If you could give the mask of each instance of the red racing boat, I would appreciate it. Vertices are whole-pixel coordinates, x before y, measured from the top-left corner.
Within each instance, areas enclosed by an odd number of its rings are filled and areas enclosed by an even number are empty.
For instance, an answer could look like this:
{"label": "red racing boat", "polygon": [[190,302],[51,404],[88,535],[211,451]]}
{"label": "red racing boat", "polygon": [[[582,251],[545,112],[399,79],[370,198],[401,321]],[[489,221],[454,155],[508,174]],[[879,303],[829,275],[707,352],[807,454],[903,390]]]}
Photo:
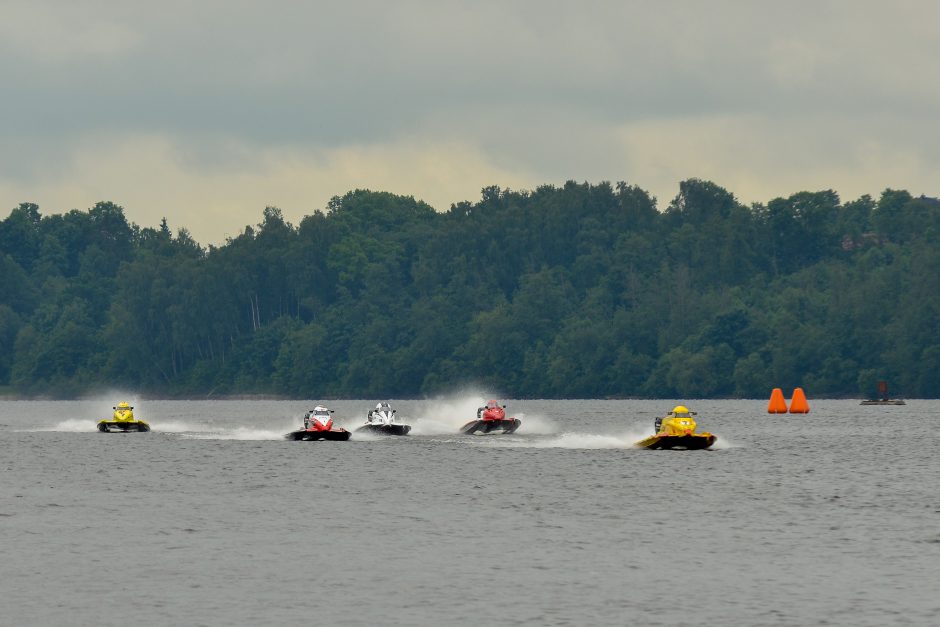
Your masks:
{"label": "red racing boat", "polygon": [[521,426],[521,420],[513,417],[507,418],[505,414],[505,405],[501,406],[496,400],[491,400],[477,410],[477,419],[467,423],[460,428],[461,433],[469,435],[508,434],[516,431]]}

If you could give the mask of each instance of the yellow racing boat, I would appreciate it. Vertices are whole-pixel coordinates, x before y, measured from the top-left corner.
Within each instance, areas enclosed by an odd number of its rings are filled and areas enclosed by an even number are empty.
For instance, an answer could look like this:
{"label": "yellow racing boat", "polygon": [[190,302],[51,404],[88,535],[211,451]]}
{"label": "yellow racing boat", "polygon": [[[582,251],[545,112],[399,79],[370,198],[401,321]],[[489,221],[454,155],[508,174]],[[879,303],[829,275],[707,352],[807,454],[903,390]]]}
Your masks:
{"label": "yellow racing boat", "polygon": [[105,433],[112,432],[149,432],[151,427],[144,421],[135,419],[133,412],[133,407],[126,402],[121,402],[117,406],[113,407],[114,413],[111,420],[103,419],[97,423],[98,430]]}
{"label": "yellow racing boat", "polygon": [[636,443],[637,447],[649,449],[672,449],[695,450],[708,448],[716,442],[717,436],[707,432],[696,432],[697,425],[693,417],[697,412],[690,412],[685,406],[677,406],[663,418],[657,418],[654,425],[656,433]]}

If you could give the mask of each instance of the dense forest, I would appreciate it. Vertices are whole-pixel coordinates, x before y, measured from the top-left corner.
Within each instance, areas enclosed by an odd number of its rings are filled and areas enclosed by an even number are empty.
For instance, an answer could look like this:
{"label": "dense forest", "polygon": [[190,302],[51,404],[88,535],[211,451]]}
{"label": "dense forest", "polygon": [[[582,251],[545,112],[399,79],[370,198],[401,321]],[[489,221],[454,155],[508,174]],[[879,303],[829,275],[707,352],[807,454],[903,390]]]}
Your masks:
{"label": "dense forest", "polygon": [[0,394],[67,397],[119,388],[149,395],[207,397],[235,394],[274,394],[295,397],[421,397],[473,386],[511,397],[766,397],[771,388],[803,386],[811,396],[872,396],[883,378],[899,396],[940,397],[940,200],[892,190],[843,204],[834,191],[804,192],[747,207],[713,182],[691,179],[662,212],[647,192],[627,184],[568,184],[520,192],[486,187],[478,203],[462,202],[441,213],[414,198],[361,190],[346,193],[293,227],[274,206],[264,209],[261,223],[220,246],[200,246],[183,227],[174,235],[165,220],[156,229],[129,224],[121,207],[105,201],[88,210],[43,216],[36,204],[22,203],[0,224]]}

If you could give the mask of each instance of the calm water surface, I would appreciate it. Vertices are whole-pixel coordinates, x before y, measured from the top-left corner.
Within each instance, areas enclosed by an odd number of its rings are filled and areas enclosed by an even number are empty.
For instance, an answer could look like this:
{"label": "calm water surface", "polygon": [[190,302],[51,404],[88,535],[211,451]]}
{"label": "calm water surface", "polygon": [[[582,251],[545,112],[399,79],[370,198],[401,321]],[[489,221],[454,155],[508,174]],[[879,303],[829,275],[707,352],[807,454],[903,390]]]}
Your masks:
{"label": "calm water surface", "polygon": [[[155,430],[148,434],[99,434],[93,426],[120,398],[76,402],[0,402],[0,517],[2,625],[282,625],[308,623],[328,625],[933,625],[940,624],[940,446],[936,402],[911,400],[906,407],[860,407],[857,401],[813,401],[810,415],[768,416],[765,401],[685,401],[698,415],[699,426],[720,436],[715,451],[647,451],[630,448],[675,401],[510,401],[508,413],[524,420],[518,433],[506,436],[464,436],[456,433],[483,398],[393,402],[400,416],[415,426],[407,438],[354,436],[348,443],[283,441],[313,401],[137,401],[135,413]],[[340,425],[358,427],[372,401],[329,402]]]}

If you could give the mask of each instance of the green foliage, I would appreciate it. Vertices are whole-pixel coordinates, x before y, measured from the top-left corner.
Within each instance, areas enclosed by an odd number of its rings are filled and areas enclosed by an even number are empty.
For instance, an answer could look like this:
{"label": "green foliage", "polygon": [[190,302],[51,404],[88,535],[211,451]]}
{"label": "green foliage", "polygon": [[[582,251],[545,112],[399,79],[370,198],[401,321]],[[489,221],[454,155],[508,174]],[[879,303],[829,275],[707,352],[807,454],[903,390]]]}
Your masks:
{"label": "green foliage", "polygon": [[37,296],[34,284],[27,272],[9,255],[0,250],[0,294],[1,302],[9,307],[14,311],[27,314],[35,305]]}
{"label": "green foliage", "polygon": [[122,207],[106,202],[60,215],[42,216],[37,205],[23,202],[0,222],[0,386],[16,393],[65,396],[96,388],[122,386],[154,394],[200,396],[241,393],[278,393],[301,398],[436,395],[471,383],[505,395],[554,397],[765,397],[772,387],[804,387],[812,396],[874,395],[878,380],[889,380],[893,394],[940,398],[940,347],[935,325],[940,316],[940,201],[895,190],[843,204],[833,191],[801,192],[747,208],[714,182],[690,179],[661,214],[646,191],[625,183],[544,185],[531,192],[485,187],[478,202],[460,202],[441,214],[414,198],[364,190],[350,191],[293,227],[276,207],[264,208],[260,222],[218,247],[202,248],[184,228],[174,236],[165,220],[155,229],[127,223]]}
{"label": "green foliage", "polygon": [[9,384],[11,367],[12,367],[14,354],[14,343],[19,330],[22,323],[18,315],[6,303],[0,306],[0,385],[5,386]]}

